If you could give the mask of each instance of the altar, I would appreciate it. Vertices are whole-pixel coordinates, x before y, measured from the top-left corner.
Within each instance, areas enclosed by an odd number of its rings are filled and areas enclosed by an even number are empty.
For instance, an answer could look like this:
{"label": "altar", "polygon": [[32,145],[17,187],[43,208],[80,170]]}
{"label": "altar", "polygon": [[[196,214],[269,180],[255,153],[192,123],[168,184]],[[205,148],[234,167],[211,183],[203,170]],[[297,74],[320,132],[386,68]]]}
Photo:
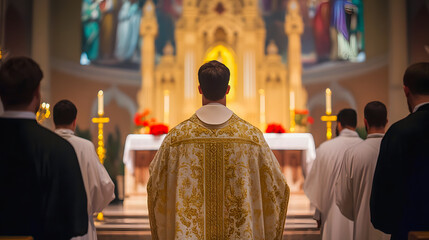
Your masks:
{"label": "altar", "polygon": [[[286,178],[292,194],[298,194],[303,195],[303,188],[304,178],[308,172],[316,156],[314,140],[312,135],[308,133],[286,133],[282,134],[272,133],[267,133],[263,135],[278,161],[282,171]],[[127,199],[138,196],[146,195],[146,187],[149,176],[149,165],[163,141],[165,135],[157,136],[146,134],[131,134],[127,136],[125,144],[123,161],[125,165],[125,198],[124,205],[127,205]]]}

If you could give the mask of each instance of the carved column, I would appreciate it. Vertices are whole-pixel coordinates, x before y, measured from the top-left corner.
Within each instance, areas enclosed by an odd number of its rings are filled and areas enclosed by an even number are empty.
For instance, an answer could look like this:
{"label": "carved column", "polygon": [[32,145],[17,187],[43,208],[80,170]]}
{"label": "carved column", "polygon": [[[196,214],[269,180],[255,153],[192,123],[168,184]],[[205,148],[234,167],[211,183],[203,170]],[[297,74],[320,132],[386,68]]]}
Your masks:
{"label": "carved column", "polygon": [[304,30],[304,24],[300,12],[299,4],[297,0],[289,0],[287,11],[288,11],[285,18],[285,31],[288,37],[288,61],[289,89],[295,93],[296,103],[296,109],[306,109],[306,101],[307,95],[305,91],[302,86],[302,73],[301,50],[301,35]]}
{"label": "carved column", "polygon": [[158,27],[156,15],[155,10],[155,6],[152,0],[147,0],[145,4],[142,9],[143,13],[140,26],[140,35],[142,36],[141,59],[141,63],[142,81],[141,88],[138,94],[138,101],[139,111],[142,111],[147,108],[153,111],[154,103],[154,98],[153,94],[154,90],[155,76],[154,74],[155,70],[155,39],[158,33]]}

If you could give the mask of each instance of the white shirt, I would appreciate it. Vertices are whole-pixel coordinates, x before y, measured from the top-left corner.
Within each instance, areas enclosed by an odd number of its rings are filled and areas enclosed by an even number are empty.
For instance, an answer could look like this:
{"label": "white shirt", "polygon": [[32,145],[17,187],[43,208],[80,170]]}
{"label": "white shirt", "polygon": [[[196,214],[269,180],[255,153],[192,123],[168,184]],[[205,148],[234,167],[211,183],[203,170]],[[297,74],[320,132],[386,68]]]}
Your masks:
{"label": "white shirt", "polygon": [[372,187],[373,177],[379,152],[381,141],[384,135],[379,132],[374,134],[369,134],[366,140],[356,145],[351,147],[346,151],[345,155],[336,184],[336,203],[343,215],[354,222],[354,227],[353,240],[375,240],[390,239],[390,235],[386,234],[374,228],[371,222],[370,215],[370,198]]}
{"label": "white shirt", "polygon": [[353,223],[342,215],[335,203],[335,183],[346,149],[358,143],[362,142],[355,130],[343,129],[338,137],[323,143],[316,149],[316,159],[304,184],[304,191],[310,200],[321,213],[322,229],[322,240],[345,240],[352,239]]}
{"label": "white shirt", "polygon": [[93,144],[88,140],[75,136],[73,131],[69,129],[56,129],[55,132],[62,137],[71,143],[76,153],[79,163],[87,196],[88,224],[88,233],[84,236],[72,238],[73,239],[81,239],[90,240],[97,239],[96,229],[94,225],[93,217],[94,213],[100,212],[115,198],[114,191],[114,185],[103,165],[101,164],[97,155]]}
{"label": "white shirt", "polygon": [[429,102],[423,102],[423,103],[416,105],[413,110],[413,113],[417,111],[418,109],[419,108],[424,105],[429,104]]}
{"label": "white shirt", "polygon": [[0,115],[1,118],[7,118],[24,119],[31,119],[35,120],[36,118],[36,117],[35,113],[28,111],[4,111],[3,114]]}

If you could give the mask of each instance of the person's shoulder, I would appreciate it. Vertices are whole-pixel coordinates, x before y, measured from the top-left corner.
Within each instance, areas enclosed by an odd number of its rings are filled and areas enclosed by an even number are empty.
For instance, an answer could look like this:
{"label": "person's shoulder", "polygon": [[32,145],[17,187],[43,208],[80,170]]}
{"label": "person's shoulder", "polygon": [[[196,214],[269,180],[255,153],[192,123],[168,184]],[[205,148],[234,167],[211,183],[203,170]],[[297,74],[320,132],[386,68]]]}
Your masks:
{"label": "person's shoulder", "polygon": [[419,125],[415,115],[411,114],[406,117],[392,124],[386,132],[385,137],[382,139],[397,138],[402,138],[407,136],[408,135],[412,135],[420,131],[422,126]]}
{"label": "person's shoulder", "polygon": [[356,143],[356,144],[349,147],[345,150],[345,156],[348,157],[353,157],[362,156],[369,152],[367,150],[372,148],[368,148],[369,143],[368,142],[363,140],[363,141]]}
{"label": "person's shoulder", "polygon": [[233,114],[233,121],[231,124],[237,131],[241,138],[244,138],[249,140],[259,145],[266,145],[266,143],[265,139],[261,130],[247,121],[241,118],[235,114]]}
{"label": "person's shoulder", "polygon": [[39,147],[51,152],[53,156],[59,153],[63,155],[68,155],[67,157],[75,153],[74,149],[70,142],[69,142],[54,132],[38,124],[34,127],[34,133],[36,134],[32,137],[34,137],[38,138],[38,143]]}
{"label": "person's shoulder", "polygon": [[185,120],[180,123],[171,129],[166,136],[163,141],[165,143],[170,143],[175,142],[186,139],[191,138],[191,132],[195,132],[197,128],[198,129],[202,129],[203,127],[199,125],[194,121],[193,122],[192,117],[190,118]]}
{"label": "person's shoulder", "polygon": [[331,147],[336,145],[339,140],[339,137],[335,137],[335,138],[322,142],[317,149],[320,150],[325,150],[323,149],[331,148]]}
{"label": "person's shoulder", "polygon": [[93,147],[94,145],[90,140],[74,135],[70,137],[72,138],[70,139],[72,139],[80,144],[87,146],[91,146]]}

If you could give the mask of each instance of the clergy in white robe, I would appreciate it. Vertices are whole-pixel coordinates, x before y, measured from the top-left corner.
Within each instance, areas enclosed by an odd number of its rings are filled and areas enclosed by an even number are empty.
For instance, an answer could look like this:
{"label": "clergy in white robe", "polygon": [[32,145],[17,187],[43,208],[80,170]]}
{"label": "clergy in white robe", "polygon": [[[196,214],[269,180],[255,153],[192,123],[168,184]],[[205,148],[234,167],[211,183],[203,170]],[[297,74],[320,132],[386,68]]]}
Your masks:
{"label": "clergy in white robe", "polygon": [[380,148],[381,141],[384,135],[385,130],[385,126],[387,122],[387,111],[385,105],[379,101],[375,101],[367,104],[364,110],[365,117],[364,120],[368,135],[366,140],[356,145],[351,147],[346,151],[345,155],[336,184],[336,203],[343,215],[354,222],[354,227],[353,240],[386,240],[390,239],[390,235],[384,233],[374,228],[371,222],[370,213],[370,198],[374,173]]}
{"label": "clergy in white robe", "polygon": [[352,109],[342,109],[337,116],[337,129],[340,133],[338,137],[323,143],[316,149],[316,159],[304,184],[304,191],[310,201],[317,209],[315,216],[316,220],[321,221],[322,240],[345,240],[352,239],[353,229],[353,222],[342,215],[335,203],[335,182],[338,176],[340,167],[343,160],[345,151],[350,147],[359,143],[362,141],[355,130],[357,122],[357,113]]}
{"label": "clergy in white robe", "polygon": [[88,233],[82,236],[73,238],[75,240],[96,240],[97,238],[96,229],[94,223],[94,214],[100,212],[115,198],[114,189],[114,185],[109,175],[97,156],[93,143],[88,140],[78,137],[74,135],[74,130],[76,126],[76,118],[77,110],[73,103],[67,100],[61,100],[54,106],[53,113],[55,128],[55,133],[67,140],[73,147],[76,153],[79,163],[87,197],[88,227]]}
{"label": "clergy in white robe", "polygon": [[289,189],[278,162],[266,142],[260,130],[240,118],[225,106],[225,96],[228,91],[229,71],[224,65],[216,61],[203,64],[199,71],[200,91],[203,95],[203,106],[192,116],[171,130],[164,140],[159,150],[150,165],[150,178],[148,184],[148,202],[152,239],[253,239],[258,240],[267,239],[283,239],[283,234],[289,196]]}

